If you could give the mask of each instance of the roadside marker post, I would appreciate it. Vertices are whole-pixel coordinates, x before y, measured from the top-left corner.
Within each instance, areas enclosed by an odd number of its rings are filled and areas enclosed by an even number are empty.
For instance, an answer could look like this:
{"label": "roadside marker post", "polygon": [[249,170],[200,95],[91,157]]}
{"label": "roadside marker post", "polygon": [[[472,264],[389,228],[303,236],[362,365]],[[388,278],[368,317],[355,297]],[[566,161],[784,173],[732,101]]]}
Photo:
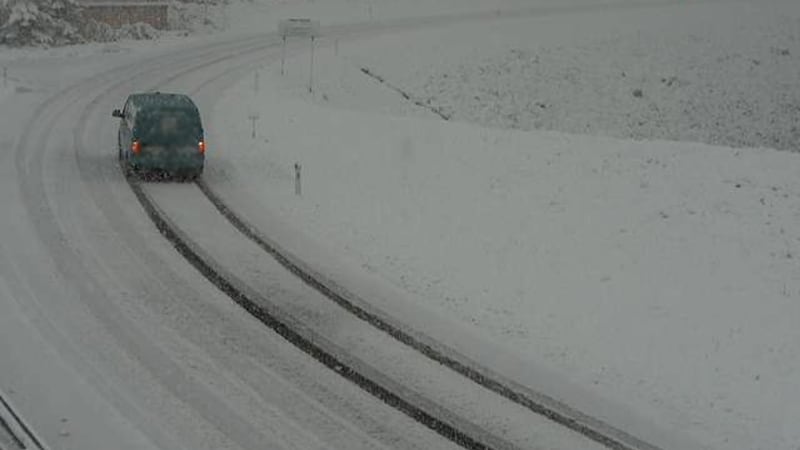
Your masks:
{"label": "roadside marker post", "polygon": [[310,39],[310,43],[311,47],[310,50],[310,61],[309,78],[309,82],[308,89],[309,93],[313,93],[313,80],[314,58],[314,41],[315,39],[313,34]]}
{"label": "roadside marker post", "polygon": [[282,37],[281,63],[281,75],[283,76],[285,73],[284,69],[285,61],[286,36],[284,34]]}
{"label": "roadside marker post", "polygon": [[252,124],[252,127],[251,138],[254,139],[256,138],[256,125],[255,127],[256,122],[259,118],[259,114],[257,113],[252,113],[247,117],[251,120]]}
{"label": "roadside marker post", "polygon": [[301,166],[297,161],[294,165],[295,173],[295,192],[296,196],[301,196]]}

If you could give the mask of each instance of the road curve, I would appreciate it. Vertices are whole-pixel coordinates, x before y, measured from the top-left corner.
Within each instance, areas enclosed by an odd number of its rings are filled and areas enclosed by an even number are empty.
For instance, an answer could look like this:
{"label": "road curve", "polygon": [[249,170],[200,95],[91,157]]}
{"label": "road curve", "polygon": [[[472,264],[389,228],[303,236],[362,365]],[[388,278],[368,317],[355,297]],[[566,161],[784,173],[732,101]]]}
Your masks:
{"label": "road curve", "polygon": [[[93,156],[73,146],[86,110],[100,93],[114,97],[143,84],[161,83],[184,71],[196,77],[208,63],[240,54],[270,47],[260,38],[182,51],[179,55],[136,62],[110,70],[58,93],[37,107],[16,143],[13,164],[4,165],[3,229],[14,236],[3,235],[3,280],[9,294],[2,296],[3,319],[13,310],[29,325],[24,332],[41,337],[44,349],[20,342],[3,350],[4,360],[22,368],[23,357],[36,360],[44,372],[68,372],[57,380],[38,380],[4,368],[1,383],[34,429],[40,430],[44,440],[65,448],[446,448],[452,445],[346,382],[329,379],[328,371],[239,310],[162,240],[119,173],[112,148],[92,148]],[[54,408],[48,401],[56,394],[36,397],[36,382],[92,396],[94,403],[82,408]],[[3,336],[4,344],[28,339],[16,333]],[[83,384],[82,390],[74,390],[72,384]],[[114,123],[108,118],[109,136]]]}
{"label": "road curve", "polygon": [[[295,348],[238,307],[162,238],[120,173],[115,160],[113,120],[103,124],[97,112],[123,99],[127,92],[152,86],[179,85],[206,86],[211,80],[234,79],[278,50],[275,35],[261,35],[185,47],[173,53],[119,64],[46,97],[26,117],[12,151],[0,155],[0,198],[2,202],[0,259],[0,386],[44,442],[55,448],[187,448],[454,448],[454,444],[346,381]],[[436,25],[435,19],[412,21],[338,28],[335,32],[345,35],[380,33],[383,26],[393,29]]]}

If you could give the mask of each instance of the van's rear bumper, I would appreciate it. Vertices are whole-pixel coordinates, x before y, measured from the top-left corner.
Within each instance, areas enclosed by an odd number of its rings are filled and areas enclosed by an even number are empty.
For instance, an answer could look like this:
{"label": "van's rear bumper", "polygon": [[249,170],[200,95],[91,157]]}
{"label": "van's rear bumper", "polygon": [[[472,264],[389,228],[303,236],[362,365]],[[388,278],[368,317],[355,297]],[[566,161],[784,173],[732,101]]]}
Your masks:
{"label": "van's rear bumper", "polygon": [[194,149],[191,151],[153,151],[145,147],[139,155],[132,155],[130,161],[135,167],[143,169],[158,169],[168,171],[198,170],[203,168],[205,159],[204,154]]}

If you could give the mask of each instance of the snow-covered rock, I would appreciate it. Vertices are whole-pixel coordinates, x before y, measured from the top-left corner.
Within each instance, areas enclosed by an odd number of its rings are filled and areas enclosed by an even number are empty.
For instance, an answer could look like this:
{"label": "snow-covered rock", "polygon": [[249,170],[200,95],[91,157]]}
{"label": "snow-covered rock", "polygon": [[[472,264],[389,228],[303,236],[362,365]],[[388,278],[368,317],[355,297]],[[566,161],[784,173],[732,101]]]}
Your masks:
{"label": "snow-covered rock", "polygon": [[0,44],[15,46],[44,45],[60,45],[78,43],[84,40],[79,29],[81,21],[80,7],[75,0],[3,0],[0,4]]}

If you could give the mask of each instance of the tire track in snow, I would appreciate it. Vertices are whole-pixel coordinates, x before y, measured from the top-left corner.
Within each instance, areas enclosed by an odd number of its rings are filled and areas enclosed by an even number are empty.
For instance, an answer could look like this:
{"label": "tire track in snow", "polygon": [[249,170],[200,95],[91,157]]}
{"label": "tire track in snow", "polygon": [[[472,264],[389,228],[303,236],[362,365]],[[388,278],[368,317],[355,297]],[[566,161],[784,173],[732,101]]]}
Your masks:
{"label": "tire track in snow", "polygon": [[[451,441],[465,448],[473,450],[506,449],[513,450],[515,446],[452,413],[446,409],[382,375],[364,363],[348,356],[346,350],[338,348],[322,336],[306,328],[296,320],[282,312],[268,300],[253,291],[200,250],[182,231],[173,225],[168,218],[147,195],[135,177],[126,176],[129,186],[156,227],[161,233],[187,261],[214,285],[255,318],[302,351],[373,396]],[[200,67],[229,60],[259,51],[259,47],[200,63],[164,78],[154,88],[194,72]],[[216,77],[222,77],[237,69],[233,66]],[[105,90],[109,92],[128,81],[122,81]],[[101,93],[90,103],[89,108],[103,97]],[[79,148],[81,144],[76,136],[75,147]],[[253,64],[248,60],[241,65]],[[85,128],[85,122],[79,128]],[[124,176],[126,171],[121,167]]]}
{"label": "tire track in snow", "polygon": [[[180,230],[144,191],[134,177],[125,176],[132,190],[153,222],[162,234],[187,261],[223,292],[254,317],[291,343],[343,377],[353,382],[369,393],[446,438],[468,449],[490,449],[515,448],[513,445],[458,417],[431,401],[417,395],[378,373],[362,362],[349,358],[345,352],[283,312],[267,299],[252,290],[209,257]],[[597,431],[600,426],[591,427],[584,425],[594,420],[575,411],[568,415],[560,414],[569,407],[552,408],[543,405],[557,401],[549,399],[533,401],[530,396],[521,395],[493,377],[485,375],[489,370],[472,362],[464,363],[465,357],[445,356],[456,352],[442,350],[443,346],[429,339],[417,338],[403,326],[369,309],[364,301],[356,302],[351,294],[309,270],[307,266],[267,239],[233,213],[203,181],[199,180],[197,185],[213,205],[238,230],[281,263],[286,269],[349,312],[431,359],[470,379],[480,385],[534,412],[612,449],[636,449],[651,450],[656,448],[626,435],[621,439],[615,436],[616,430]],[[237,69],[233,67],[201,84],[194,92]],[[178,79],[181,74],[176,74],[168,80]],[[582,422],[576,421],[574,417],[582,417]],[[628,446],[625,441],[638,443]]]}
{"label": "tire track in snow", "polygon": [[[118,202],[120,200],[109,196],[107,190],[101,185],[107,183],[117,183],[123,181],[118,170],[117,164],[106,167],[103,163],[105,174],[113,176],[104,176],[98,179],[96,175],[98,167],[95,160],[98,156],[98,151],[88,152],[80,151],[87,147],[86,143],[93,144],[98,141],[92,141],[88,138],[93,134],[88,130],[95,130],[99,127],[92,121],[97,119],[99,106],[102,104],[104,99],[110,98],[109,92],[113,92],[113,87],[112,89],[98,96],[86,107],[79,126],[77,128],[79,131],[80,140],[76,141],[73,150],[79,166],[81,177],[86,184],[90,185],[89,193],[96,203],[104,216],[108,219],[111,226],[120,230],[125,230],[126,225],[124,220],[117,220],[126,213]],[[324,424],[321,426],[337,426],[343,428],[363,427],[358,429],[362,436],[377,440],[379,442],[386,442],[388,447],[399,446],[402,448],[420,448],[413,444],[413,437],[407,442],[400,432],[396,433],[392,430],[386,430],[378,418],[363,419],[365,422],[352,422],[352,425],[346,423],[347,417],[334,420],[334,424]],[[214,352],[208,355],[219,361],[220,367],[227,367],[231,374],[231,376],[236,378],[240,377],[243,382],[250,387],[259,398],[272,398],[270,394],[265,394],[264,392],[280,388],[271,384],[268,378],[261,378],[253,375],[253,371],[259,369],[236,364],[235,369],[225,363],[240,362],[231,356],[237,354],[238,349],[221,349],[226,352],[224,357]],[[211,68],[211,73],[219,73],[219,67],[225,68],[223,75],[235,71],[237,66],[246,67],[256,63],[265,56],[259,51],[251,51],[249,52],[243,52],[233,63],[229,63],[230,58],[226,57],[217,61],[216,67]],[[162,75],[161,81],[151,86],[143,86],[149,88],[163,87],[167,91],[168,87],[163,80],[174,81],[177,86],[183,87],[187,84],[193,84],[198,81],[201,81],[208,76],[203,77],[202,71],[196,80],[190,77],[197,70],[183,70],[179,73],[174,73],[168,77],[164,78],[167,75]],[[122,233],[117,237],[126,242],[127,246],[132,247],[142,245],[138,239],[129,239],[132,233]],[[238,412],[235,408],[232,412],[227,413],[223,412],[222,417],[211,415],[209,420],[213,425],[218,422],[223,423],[230,420],[225,416],[231,415]],[[162,261],[157,261],[158,266],[151,270],[155,273],[165,274],[172,271],[170,267],[164,267],[161,265]],[[141,215],[142,211],[137,211],[139,203],[133,194],[130,199],[133,203],[127,202],[125,203],[133,207],[132,213]],[[294,352],[293,356],[298,357],[295,346],[286,343],[285,340],[276,336],[269,339],[270,342],[278,338],[281,346],[287,347],[291,347]],[[190,299],[191,293],[183,292],[172,294],[172,301],[186,299]],[[223,292],[219,292],[215,287],[212,287],[216,296],[215,298],[219,297],[221,301],[227,303],[231,301]],[[258,355],[251,356],[255,365],[262,365],[266,368],[272,366],[262,362],[264,360]],[[301,363],[298,365],[310,365],[317,367],[317,361],[309,362],[310,358],[298,358]],[[346,447],[337,446],[331,441],[329,448],[364,448],[364,443],[350,447]],[[264,448],[264,445],[271,448],[278,447],[267,443],[260,446],[252,445],[246,448]],[[166,278],[156,278],[153,282],[160,283],[175,277],[167,276]],[[347,401],[339,403],[345,407],[358,408]],[[149,216],[142,215],[146,225],[152,225]],[[341,383],[337,378],[336,383],[322,383],[326,386],[334,385],[338,387]],[[107,158],[110,162],[112,158],[110,152],[105,152],[103,159]],[[159,296],[158,289],[168,289],[163,286],[154,290],[152,295]],[[344,380],[350,390],[359,388]],[[365,395],[371,403],[378,404],[372,396]],[[204,322],[206,327],[214,327],[213,321],[211,322]],[[145,262],[149,259],[150,254],[145,255],[140,254]],[[327,369],[315,369],[316,370],[322,370],[325,377],[329,376]],[[361,396],[357,396],[359,404],[363,404],[363,400]],[[270,330],[265,329],[262,325],[262,331],[270,335]],[[179,262],[182,255],[176,252],[176,257]],[[195,268],[187,265],[189,271],[195,271]],[[182,73],[188,77],[181,79],[179,74]],[[366,448],[375,448],[379,446],[373,444]],[[202,273],[197,273],[192,275],[203,277]],[[124,188],[129,189],[127,182],[124,182]],[[235,303],[230,304],[235,308],[240,308]],[[171,74],[170,70],[166,70],[164,74]],[[297,404],[303,404],[303,400],[298,400]],[[380,409],[390,409],[385,407],[382,404]],[[347,431],[343,431],[340,436],[347,434]],[[221,396],[221,400],[226,400],[226,396]],[[187,317],[180,313],[181,319]],[[334,436],[334,442],[340,443]],[[220,428],[218,425],[218,429],[225,430],[224,426]],[[167,245],[171,251],[173,246]],[[414,423],[415,427],[423,428]],[[160,79],[154,77],[153,80],[156,81]],[[117,95],[123,89],[118,89]],[[135,231],[135,229],[129,229],[126,231]],[[143,297],[149,295],[143,292]],[[197,342],[187,337],[191,342]],[[423,433],[428,434],[427,428]],[[283,394],[275,394],[278,396],[283,396]],[[99,181],[101,186],[96,186]],[[397,411],[392,410],[393,415]],[[435,439],[441,439],[437,435]],[[129,195],[134,193],[130,190]],[[240,370],[248,373],[241,373]],[[257,422],[250,420],[257,425]],[[209,65],[204,63],[199,65]],[[103,118],[107,114],[102,114]],[[153,230],[158,229],[153,226]],[[380,414],[379,417],[385,417]],[[299,385],[298,389],[302,390]],[[197,197],[201,197],[199,193]],[[224,324],[221,328],[225,328]],[[294,440],[293,443],[298,444]],[[247,415],[242,416],[247,418]],[[246,351],[243,353],[250,353]]]}
{"label": "tire track in snow", "polygon": [[[75,262],[81,260],[79,252],[72,248],[59,223],[46,192],[43,176],[44,155],[48,141],[59,118],[64,116],[64,112],[97,90],[98,84],[103,90],[99,97],[141,75],[146,75],[166,61],[180,66],[199,60],[203,62],[183,72],[194,70],[208,63],[208,52],[233,51],[232,57],[264,48],[263,37],[232,40],[182,52],[179,56],[158,56],[123,65],[83,80],[62,90],[44,101],[36,108],[28,125],[23,131],[15,149],[15,162],[22,201],[34,225],[34,230],[53,258],[57,268],[74,286],[84,303],[117,340],[123,348],[128,348],[174,396],[196,406],[195,410],[205,414],[214,413],[219,420],[212,420],[214,416],[204,418],[216,426],[227,423],[230,439],[252,438],[252,442],[245,443],[244,448],[255,448],[264,441],[256,430],[246,430],[247,424],[230,411],[214,406],[220,404],[159,349],[147,340],[135,326],[107,302],[93,294],[102,290],[83,265]],[[91,364],[86,364],[83,369],[90,379],[98,380],[98,389],[111,395],[116,406],[137,417],[147,414],[114,393],[114,388],[106,383]],[[59,350],[66,353],[77,354],[76,360],[82,361],[81,351],[68,342],[59,342]],[[157,429],[149,428],[148,437],[157,437],[164,448],[173,448]],[[87,119],[83,115],[77,122]],[[62,334],[56,329],[55,335]]]}
{"label": "tire track in snow", "polygon": [[292,344],[330,369],[335,373],[354,383],[373,396],[410,417],[414,420],[464,448],[474,450],[515,449],[515,446],[469,422],[451,413],[444,408],[389,379],[362,362],[348,356],[347,352],[285,313],[266,298],[255,292],[208,256],[179,229],[175,226],[143,189],[135,177],[126,177],[132,190],[160,232],[187,261],[212,283],[255,318]]}
{"label": "tire track in snow", "polygon": [[33,431],[22,417],[17,413],[15,409],[6,398],[1,390],[0,392],[0,427],[9,434],[13,444],[20,449],[43,450],[47,450],[42,441]]}
{"label": "tire track in snow", "polygon": [[[395,320],[338,284],[316,272],[306,264],[235,213],[201,178],[196,183],[209,200],[229,222],[264,251],[271,255],[282,265],[320,293],[360,319],[379,329],[426,356],[505,398],[609,448],[616,450],[659,450],[659,448],[627,432],[580,411],[544,393],[538,392],[497,373],[462,354]],[[567,7],[533,8],[525,11],[531,14],[550,14],[664,6],[676,4],[674,0],[645,3],[616,2],[586,7]],[[435,107],[413,99],[409,94],[387,82],[384,78],[365,67],[360,67],[361,72],[400,94],[404,99],[429,110],[447,122],[451,118]],[[464,14],[461,20],[474,20],[478,18],[491,18],[485,13]],[[494,18],[507,17],[508,11],[495,14]],[[455,19],[444,17],[436,18],[444,22]],[[709,0],[708,3],[725,1],[721,0]]]}
{"label": "tire track in snow", "polygon": [[274,257],[278,262],[324,296],[360,319],[379,329],[431,359],[445,366],[503,397],[609,448],[616,450],[660,450],[653,445],[569,406],[543,393],[536,392],[494,372],[453,349],[449,348],[395,320],[338,284],[313,270],[305,263],[235,213],[201,178],[195,182],[208,199],[233,226],[263,250]]}

